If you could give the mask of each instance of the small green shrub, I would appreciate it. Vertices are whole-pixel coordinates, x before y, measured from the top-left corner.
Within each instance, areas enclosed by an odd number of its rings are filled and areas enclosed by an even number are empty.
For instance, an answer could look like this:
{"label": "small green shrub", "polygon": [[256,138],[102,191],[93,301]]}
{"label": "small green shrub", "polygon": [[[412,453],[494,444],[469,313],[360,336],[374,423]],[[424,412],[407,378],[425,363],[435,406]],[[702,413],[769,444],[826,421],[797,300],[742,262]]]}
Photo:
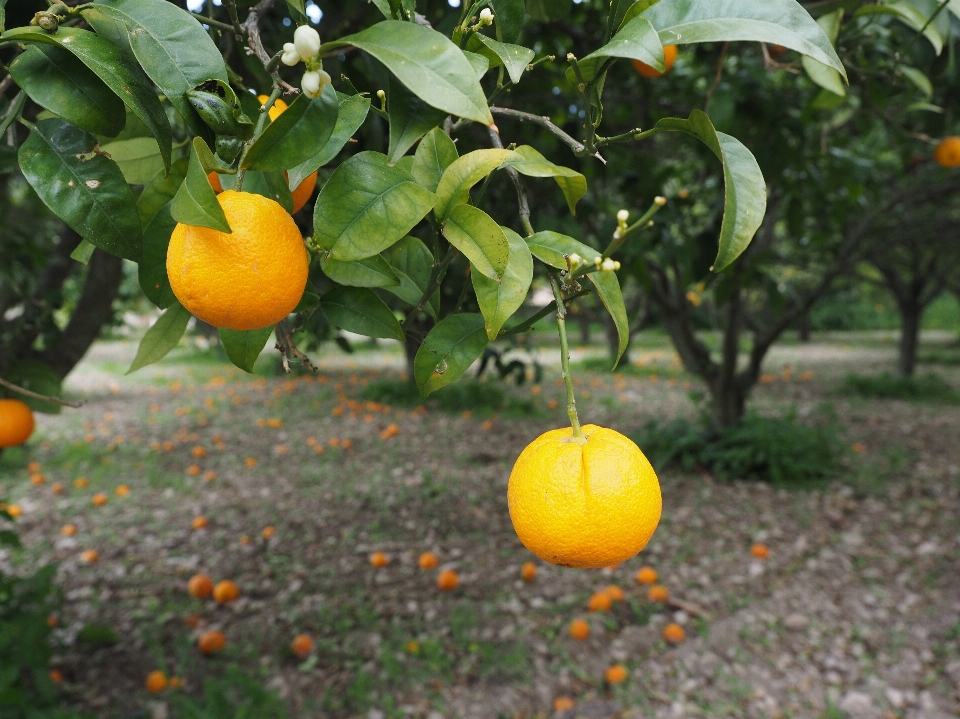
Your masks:
{"label": "small green shrub", "polygon": [[921,401],[960,402],[960,393],[939,376],[932,373],[919,376],[901,377],[886,373],[868,376],[856,375],[847,375],[841,388],[843,392],[867,398],[894,399]]}
{"label": "small green shrub", "polygon": [[281,698],[274,692],[266,688],[258,681],[246,675],[235,665],[231,665],[222,677],[209,678],[204,681],[203,694],[197,697],[186,694],[170,694],[173,719],[286,719],[289,715]]}
{"label": "small green shrub", "polygon": [[841,440],[842,430],[834,416],[823,412],[808,424],[797,421],[794,413],[776,419],[749,413],[736,427],[720,430],[679,418],[668,423],[650,422],[635,439],[657,469],[673,464],[689,471],[701,468],[722,479],[752,479],[770,481],[779,484],[809,484],[821,482],[835,475],[840,469],[845,447]]}

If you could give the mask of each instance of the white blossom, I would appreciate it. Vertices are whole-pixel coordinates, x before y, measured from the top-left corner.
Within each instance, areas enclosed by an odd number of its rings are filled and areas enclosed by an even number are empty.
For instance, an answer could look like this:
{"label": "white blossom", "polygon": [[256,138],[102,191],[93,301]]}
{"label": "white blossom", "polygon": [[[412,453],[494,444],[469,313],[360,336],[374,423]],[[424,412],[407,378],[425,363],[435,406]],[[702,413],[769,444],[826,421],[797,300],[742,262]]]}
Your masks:
{"label": "white blossom", "polygon": [[328,73],[322,70],[317,71],[309,71],[304,73],[301,83],[301,89],[306,96],[312,99],[318,98],[323,94],[325,87],[331,83],[331,79]]}
{"label": "white blossom", "polygon": [[316,57],[319,53],[321,42],[318,32],[313,28],[307,25],[302,25],[297,28],[294,34],[294,44],[297,52],[302,59],[307,60]]}
{"label": "white blossom", "polygon": [[488,25],[493,24],[494,19],[494,15],[490,8],[484,8],[480,13],[479,17],[481,24]]}
{"label": "white blossom", "polygon": [[283,45],[283,52],[281,58],[281,62],[285,65],[292,67],[300,62],[301,58],[294,44],[288,42]]}
{"label": "white blossom", "polygon": [[625,209],[620,209],[617,214],[617,219],[619,223],[624,223],[628,220],[629,216],[629,211]]}

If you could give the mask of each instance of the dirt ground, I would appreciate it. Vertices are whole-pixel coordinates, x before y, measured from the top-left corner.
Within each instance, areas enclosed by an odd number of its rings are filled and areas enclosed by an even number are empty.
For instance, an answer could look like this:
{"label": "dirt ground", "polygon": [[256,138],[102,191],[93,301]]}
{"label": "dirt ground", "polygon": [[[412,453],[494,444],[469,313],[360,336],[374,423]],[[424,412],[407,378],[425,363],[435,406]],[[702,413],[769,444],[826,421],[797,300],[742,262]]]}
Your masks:
{"label": "dirt ground", "polygon": [[[396,349],[320,355],[320,378],[251,377],[191,349],[129,378],[122,375],[136,348],[133,342],[100,343],[70,378],[69,391],[84,407],[43,418],[29,451],[7,453],[0,461],[3,495],[23,508],[18,524],[28,552],[0,555],[0,563],[21,569],[56,560],[65,598],[56,635],[64,644],[56,659],[68,702],[99,717],[174,717],[167,695],[148,695],[143,680],[155,668],[184,678],[187,694],[234,663],[285,698],[294,717],[398,717],[486,719],[552,715],[556,697],[577,700],[562,717],[781,717],[946,719],[960,716],[960,405],[860,399],[837,394],[843,375],[889,369],[894,352],[881,338],[850,335],[775,348],[766,368],[773,378],[757,388],[753,405],[763,413],[796,407],[800,417],[829,400],[848,430],[844,442],[863,444],[840,479],[820,489],[783,489],[757,482],[722,482],[700,474],[661,473],[664,519],[643,554],[616,568],[593,571],[563,569],[539,563],[534,582],[520,580],[520,566],[532,558],[513,533],[506,508],[506,478],[519,451],[541,432],[564,424],[558,375],[551,362],[540,385],[482,385],[510,400],[505,410],[427,405],[395,407],[364,399],[378,383],[397,379],[402,357]],[[635,347],[631,374],[578,371],[581,419],[632,434],[651,419],[694,415],[688,394],[697,385],[679,372],[667,344]],[[238,583],[241,597],[227,607],[189,597],[185,583],[197,571]],[[654,567],[673,598],[667,606],[650,602],[633,577],[644,564]],[[585,607],[591,593],[613,583],[627,595],[610,613],[590,614]],[[223,654],[205,658],[194,647],[199,632],[221,629],[229,642]],[[315,648],[304,662],[287,649],[294,635],[311,634]],[[686,627],[687,641],[671,647],[660,636],[670,620]],[[435,587],[438,570],[457,570],[460,588],[446,594]],[[608,687],[603,670],[618,662],[629,669],[628,681]],[[592,635],[580,643],[567,634],[575,618],[587,618]],[[419,570],[416,557],[428,549],[440,558],[436,570]],[[389,566],[375,570],[367,560],[374,550],[388,554]],[[954,364],[934,368],[958,387],[960,372]],[[754,541],[771,547],[765,562],[749,555]],[[30,483],[29,461],[39,462],[44,484]],[[80,561],[86,548],[100,553],[96,564]],[[90,502],[97,491],[109,498],[100,508]],[[73,537],[60,534],[68,522],[78,529]],[[192,528],[198,515],[207,518],[206,529]]]}

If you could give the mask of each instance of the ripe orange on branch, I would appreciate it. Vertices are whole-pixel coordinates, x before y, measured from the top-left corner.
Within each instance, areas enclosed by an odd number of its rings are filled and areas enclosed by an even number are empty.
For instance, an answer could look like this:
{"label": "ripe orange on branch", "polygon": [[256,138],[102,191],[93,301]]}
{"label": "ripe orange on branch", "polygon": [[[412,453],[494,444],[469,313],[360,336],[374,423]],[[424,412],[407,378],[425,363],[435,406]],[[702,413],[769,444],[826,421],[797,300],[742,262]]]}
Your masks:
{"label": "ripe orange on branch", "polygon": [[23,402],[13,399],[0,399],[0,448],[22,445],[28,440],[35,428],[35,422],[32,410]]}
{"label": "ripe orange on branch", "polygon": [[508,505],[513,525],[523,545],[543,560],[562,566],[581,568],[602,568],[623,562],[641,551],[654,533],[661,515],[662,503],[658,479],[651,465],[636,444],[620,433],[593,425],[582,427],[586,440],[583,445],[573,441],[571,428],[552,430],[540,436],[524,449],[511,472],[508,487]]}
{"label": "ripe orange on branch", "polygon": [[209,228],[177,224],[171,236],[166,259],[166,268],[173,292],[182,305],[196,317],[214,326],[234,330],[248,330],[266,327],[284,319],[298,304],[306,287],[309,259],[300,231],[288,213],[276,201],[251,193],[226,191],[216,197],[232,230],[229,234]]}
{"label": "ripe orange on branch", "polygon": [[662,73],[651,66],[633,58],[632,63],[637,73],[646,78],[656,78],[661,77],[671,70],[677,56],[677,46],[673,45],[663,46],[665,69]]}

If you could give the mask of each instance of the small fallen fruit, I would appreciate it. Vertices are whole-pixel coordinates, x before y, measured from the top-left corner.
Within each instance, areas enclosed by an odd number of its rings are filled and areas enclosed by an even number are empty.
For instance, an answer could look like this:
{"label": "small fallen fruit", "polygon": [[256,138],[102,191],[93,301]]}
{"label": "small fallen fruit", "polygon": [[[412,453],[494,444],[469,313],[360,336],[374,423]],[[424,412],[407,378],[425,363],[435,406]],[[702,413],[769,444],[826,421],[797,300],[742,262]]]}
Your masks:
{"label": "small fallen fruit", "polygon": [[554,699],[553,707],[556,712],[561,712],[571,710],[575,705],[575,701],[571,698],[565,696],[561,696]]}
{"label": "small fallen fruit", "polygon": [[154,693],[160,692],[166,689],[168,685],[168,680],[164,672],[156,670],[149,673],[145,683],[147,691]]}
{"label": "small fallen fruit", "polygon": [[64,536],[71,536],[75,535],[77,531],[77,527],[73,524],[65,524],[61,529],[61,534]]}
{"label": "small fallen fruit", "polygon": [[61,683],[63,680],[63,675],[61,671],[56,669],[52,669],[49,673],[49,677],[53,683]]}
{"label": "small fallen fruit", "polygon": [[263,539],[268,540],[274,536],[275,532],[275,528],[271,526],[268,526],[263,529],[261,534]]}
{"label": "small fallen fruit", "polygon": [[188,581],[188,592],[194,597],[200,599],[204,599],[210,596],[214,590],[214,585],[212,580],[209,576],[202,574],[196,574]]}
{"label": "small fallen fruit", "polygon": [[608,684],[619,684],[626,680],[628,674],[626,668],[621,665],[611,665],[605,672],[605,678]]}
{"label": "small fallen fruit", "polygon": [[207,518],[203,515],[195,517],[192,521],[192,525],[193,529],[198,530],[206,528],[208,524]]}
{"label": "small fallen fruit", "polygon": [[239,597],[239,588],[232,580],[222,580],[216,584],[213,590],[213,597],[216,602],[223,604],[229,603],[235,600]]}
{"label": "small fallen fruit", "polygon": [[647,594],[648,601],[664,603],[668,600],[670,593],[666,587],[662,585],[654,585],[649,590]]}
{"label": "small fallen fruit", "polygon": [[95,506],[99,507],[105,505],[109,499],[105,493],[99,492],[94,495],[91,499],[91,503]]}
{"label": "small fallen fruit", "polygon": [[438,563],[438,559],[436,555],[431,552],[423,552],[418,559],[418,566],[424,570],[430,570],[436,567]]}
{"label": "small fallen fruit", "polygon": [[764,560],[768,558],[770,551],[767,545],[760,543],[756,543],[752,545],[750,552],[754,558]]}
{"label": "small fallen fruit", "polygon": [[97,562],[99,558],[98,551],[91,549],[87,549],[82,552],[80,556],[81,561],[91,564]]}
{"label": "small fallen fruit", "polygon": [[590,626],[584,619],[575,619],[570,624],[568,630],[569,635],[573,638],[580,641],[586,640],[590,634]]}
{"label": "small fallen fruit", "polygon": [[295,637],[291,644],[291,651],[300,658],[305,658],[311,651],[313,647],[313,641],[307,634],[302,634]]}
{"label": "small fallen fruit", "polygon": [[606,595],[610,598],[611,602],[620,602],[624,601],[624,593],[618,586],[614,585],[610,585],[603,590]]}
{"label": "small fallen fruit", "polygon": [[440,590],[445,591],[453,591],[458,587],[459,581],[458,575],[455,571],[447,569],[440,572],[437,579],[437,585]]}
{"label": "small fallen fruit", "polygon": [[209,655],[224,650],[226,643],[226,639],[223,633],[217,630],[210,630],[201,635],[198,640],[197,646],[202,653]]}
{"label": "small fallen fruit", "polygon": [[592,612],[605,612],[611,610],[612,602],[610,596],[604,592],[597,592],[590,597],[587,606],[588,610]]}
{"label": "small fallen fruit", "polygon": [[377,568],[381,568],[385,567],[389,564],[389,560],[388,556],[384,553],[379,551],[372,554],[369,559],[371,566]]}
{"label": "small fallen fruit", "polygon": [[663,637],[666,641],[674,644],[678,644],[684,641],[686,637],[685,630],[679,624],[673,623],[668,623],[663,630]]}
{"label": "small fallen fruit", "polygon": [[636,580],[638,584],[645,585],[650,585],[655,584],[658,578],[658,573],[653,568],[644,566],[636,573]]}
{"label": "small fallen fruit", "polygon": [[531,582],[536,578],[537,568],[533,562],[528,561],[522,565],[521,572],[521,577],[524,581]]}

